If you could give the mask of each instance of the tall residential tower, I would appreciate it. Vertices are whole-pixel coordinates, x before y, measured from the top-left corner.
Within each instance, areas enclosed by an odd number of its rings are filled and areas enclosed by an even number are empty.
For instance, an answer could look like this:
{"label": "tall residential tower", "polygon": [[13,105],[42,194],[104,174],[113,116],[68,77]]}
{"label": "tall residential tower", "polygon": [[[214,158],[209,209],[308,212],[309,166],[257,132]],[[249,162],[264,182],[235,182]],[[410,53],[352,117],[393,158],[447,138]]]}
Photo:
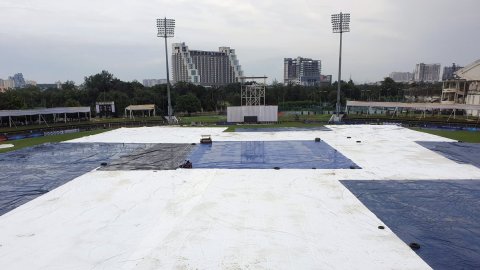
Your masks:
{"label": "tall residential tower", "polygon": [[321,60],[315,60],[308,58],[297,57],[293,59],[291,58],[284,58],[284,84],[295,84],[302,85],[306,86],[319,85],[321,81]]}
{"label": "tall residential tower", "polygon": [[455,72],[463,68],[464,67],[458,66],[454,63],[453,62],[452,66],[445,66],[443,70],[442,81],[450,80],[454,79],[454,76]]}
{"label": "tall residential tower", "polygon": [[173,80],[176,82],[189,82],[195,84],[207,86],[216,86],[239,82],[243,74],[242,70],[234,50],[229,47],[220,47],[218,52],[216,51],[209,51],[191,50],[183,43],[172,43],[172,60]]}
{"label": "tall residential tower", "polygon": [[429,64],[419,63],[421,64],[416,64],[416,66],[414,76],[414,81],[419,82],[438,82],[440,79],[440,64]]}

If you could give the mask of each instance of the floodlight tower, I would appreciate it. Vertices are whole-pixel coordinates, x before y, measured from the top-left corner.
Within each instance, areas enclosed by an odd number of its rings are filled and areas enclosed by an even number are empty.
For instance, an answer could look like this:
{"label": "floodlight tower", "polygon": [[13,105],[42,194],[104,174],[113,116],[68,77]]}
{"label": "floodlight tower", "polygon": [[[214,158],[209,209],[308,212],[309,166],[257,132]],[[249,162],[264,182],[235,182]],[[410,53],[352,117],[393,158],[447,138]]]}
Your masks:
{"label": "floodlight tower", "polygon": [[165,40],[165,47],[166,63],[167,83],[167,87],[168,109],[168,121],[170,124],[171,120],[172,112],[171,102],[170,89],[169,72],[168,59],[167,38],[172,37],[174,37],[175,19],[170,19],[164,18],[162,19],[157,19],[157,24],[158,32],[157,37],[163,37]]}
{"label": "floodlight tower", "polygon": [[350,32],[350,26],[349,28],[350,20],[350,14],[348,13],[338,13],[340,14],[335,14],[331,15],[331,19],[333,28],[333,33],[340,33],[340,39],[339,62],[338,80],[337,85],[337,93],[336,114],[338,120],[341,107],[340,101],[341,83],[341,67],[342,45],[342,33],[346,32]]}

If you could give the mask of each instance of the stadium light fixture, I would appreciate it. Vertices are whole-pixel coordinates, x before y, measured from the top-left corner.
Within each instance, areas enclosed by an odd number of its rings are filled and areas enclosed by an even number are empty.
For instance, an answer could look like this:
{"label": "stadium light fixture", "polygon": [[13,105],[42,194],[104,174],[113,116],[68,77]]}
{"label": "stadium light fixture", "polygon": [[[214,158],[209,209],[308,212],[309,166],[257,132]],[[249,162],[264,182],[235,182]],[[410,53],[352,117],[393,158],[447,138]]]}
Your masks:
{"label": "stadium light fixture", "polygon": [[168,122],[171,123],[172,119],[172,111],[170,89],[169,72],[168,57],[167,38],[172,37],[174,37],[175,21],[174,19],[170,19],[165,18],[161,19],[157,19],[157,24],[158,32],[157,37],[159,37],[164,38],[165,42],[165,50],[166,62],[167,84],[167,89],[168,109]]}
{"label": "stadium light fixture", "polygon": [[331,15],[331,20],[333,29],[333,33],[340,33],[340,38],[339,61],[339,67],[338,76],[337,89],[337,93],[336,114],[338,120],[341,107],[340,101],[341,85],[341,68],[342,46],[342,34],[345,32],[350,32],[350,14],[348,13],[338,13],[340,14],[335,14]]}

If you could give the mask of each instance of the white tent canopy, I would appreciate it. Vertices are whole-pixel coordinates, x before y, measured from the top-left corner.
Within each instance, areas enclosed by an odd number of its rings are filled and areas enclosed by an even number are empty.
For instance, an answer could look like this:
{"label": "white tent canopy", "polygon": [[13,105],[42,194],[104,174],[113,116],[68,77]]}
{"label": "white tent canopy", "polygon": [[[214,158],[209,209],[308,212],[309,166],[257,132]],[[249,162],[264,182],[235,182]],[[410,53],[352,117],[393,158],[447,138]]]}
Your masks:
{"label": "white tent canopy", "polygon": [[453,104],[431,103],[412,103],[390,102],[380,102],[358,101],[347,101],[346,109],[348,114],[349,109],[353,107],[359,107],[368,108],[368,112],[370,112],[370,108],[394,108],[396,113],[399,110],[408,109],[424,111],[422,112],[425,117],[426,111],[435,110],[451,110],[455,119],[456,110],[480,110],[480,105],[464,104]]}
{"label": "white tent canopy", "polygon": [[467,109],[473,110],[480,109],[480,105],[458,104],[452,104],[430,103],[412,103],[390,102],[376,102],[354,101],[347,101],[347,110],[349,106],[350,107],[366,107],[389,108],[406,108],[422,110],[438,109],[457,110],[469,110]]}
{"label": "white tent canopy", "polygon": [[157,115],[156,114],[155,105],[153,104],[146,104],[142,105],[130,105],[125,108],[125,116],[127,116],[127,110],[129,118],[133,118],[133,111],[141,111],[145,112],[146,111],[148,112],[148,116],[151,116],[151,112],[153,111],[153,116]]}
{"label": "white tent canopy", "polygon": [[59,107],[55,108],[44,108],[40,109],[18,110],[0,110],[0,117],[18,116],[35,115],[57,114],[72,113],[90,113],[90,107]]}
{"label": "white tent canopy", "polygon": [[12,117],[25,116],[29,116],[38,115],[38,119],[39,125],[43,116],[44,115],[48,115],[52,114],[54,117],[58,114],[64,114],[64,120],[66,123],[66,114],[70,114],[75,113],[79,114],[82,113],[89,114],[89,117],[91,117],[90,107],[57,107],[55,108],[43,108],[39,109],[17,110],[0,110],[0,117],[9,117],[9,126],[12,127]]}

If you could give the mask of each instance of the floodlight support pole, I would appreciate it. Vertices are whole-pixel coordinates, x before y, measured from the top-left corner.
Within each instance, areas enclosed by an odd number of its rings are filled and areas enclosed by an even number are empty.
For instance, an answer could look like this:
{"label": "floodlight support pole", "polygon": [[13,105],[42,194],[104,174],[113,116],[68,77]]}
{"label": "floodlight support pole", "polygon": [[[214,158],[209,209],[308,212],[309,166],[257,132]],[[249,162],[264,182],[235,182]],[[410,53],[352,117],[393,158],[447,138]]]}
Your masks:
{"label": "floodlight support pole", "polygon": [[337,95],[336,110],[336,114],[338,120],[341,106],[340,102],[341,102],[340,98],[341,88],[341,66],[342,46],[342,40],[343,26],[343,22],[342,13],[340,13],[340,39],[339,58],[339,69],[338,73],[337,90]]}
{"label": "floodlight support pole", "polygon": [[168,57],[167,38],[167,20],[165,16],[164,21],[164,27],[165,33],[164,37],[165,41],[165,48],[166,64],[167,84],[167,91],[168,109],[167,107],[168,113],[168,122],[170,125],[172,113],[170,86],[169,73]]}

